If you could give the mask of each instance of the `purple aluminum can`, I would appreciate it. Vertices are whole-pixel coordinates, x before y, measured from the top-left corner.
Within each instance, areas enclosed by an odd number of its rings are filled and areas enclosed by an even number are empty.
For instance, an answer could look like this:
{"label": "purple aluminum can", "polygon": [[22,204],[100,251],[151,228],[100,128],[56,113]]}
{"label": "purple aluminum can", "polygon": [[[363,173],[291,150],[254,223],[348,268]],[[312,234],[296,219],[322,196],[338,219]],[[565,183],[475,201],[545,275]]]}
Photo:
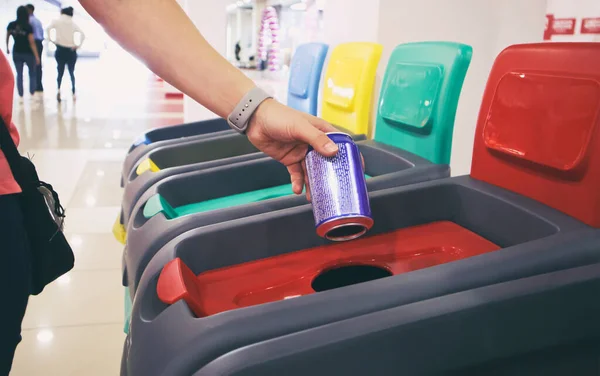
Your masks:
{"label": "purple aluminum can", "polygon": [[339,150],[335,157],[324,157],[309,146],[305,160],[317,235],[335,241],[343,241],[355,239],[361,236],[372,227],[373,223],[366,184],[361,155],[358,147],[349,135],[339,132],[327,133],[329,138],[337,144]]}

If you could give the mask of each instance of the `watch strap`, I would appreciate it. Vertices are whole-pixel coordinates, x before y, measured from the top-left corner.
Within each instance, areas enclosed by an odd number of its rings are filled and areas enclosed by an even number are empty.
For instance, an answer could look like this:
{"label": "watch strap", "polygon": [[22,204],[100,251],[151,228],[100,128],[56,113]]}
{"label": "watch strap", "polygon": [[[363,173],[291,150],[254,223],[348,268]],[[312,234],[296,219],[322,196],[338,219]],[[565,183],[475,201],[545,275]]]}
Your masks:
{"label": "watch strap", "polygon": [[245,133],[251,117],[261,103],[268,99],[273,97],[262,89],[258,87],[254,87],[245,95],[230,114],[227,119],[229,126],[240,133]]}

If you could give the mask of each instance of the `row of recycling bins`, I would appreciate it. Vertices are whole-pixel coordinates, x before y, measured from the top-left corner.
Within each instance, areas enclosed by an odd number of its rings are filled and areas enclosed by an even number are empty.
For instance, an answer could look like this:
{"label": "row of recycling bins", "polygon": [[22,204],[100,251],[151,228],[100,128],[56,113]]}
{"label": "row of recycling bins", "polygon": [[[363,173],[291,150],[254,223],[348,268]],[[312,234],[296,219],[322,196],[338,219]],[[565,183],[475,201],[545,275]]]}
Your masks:
{"label": "row of recycling bins", "polygon": [[[121,375],[427,375],[432,374],[471,375],[597,375],[600,356],[600,128],[600,65],[600,45],[592,43],[548,43],[511,46],[497,55],[483,95],[475,136],[470,175],[450,178],[449,162],[456,109],[462,85],[471,57],[470,46],[447,42],[401,44],[392,53],[383,78],[373,140],[367,125],[352,123],[372,85],[381,47],[370,43],[340,45],[332,51],[323,81],[323,117],[354,137],[364,157],[374,227],[362,239],[334,244],[316,236],[310,203],[302,196],[293,196],[286,168],[257,151],[244,137],[228,129],[223,119],[151,130],[132,145],[123,169],[124,200],[114,233],[126,243],[123,259],[123,283],[126,288],[127,334],[123,354]],[[288,105],[313,113],[327,46],[312,44],[300,47],[292,62]]]}

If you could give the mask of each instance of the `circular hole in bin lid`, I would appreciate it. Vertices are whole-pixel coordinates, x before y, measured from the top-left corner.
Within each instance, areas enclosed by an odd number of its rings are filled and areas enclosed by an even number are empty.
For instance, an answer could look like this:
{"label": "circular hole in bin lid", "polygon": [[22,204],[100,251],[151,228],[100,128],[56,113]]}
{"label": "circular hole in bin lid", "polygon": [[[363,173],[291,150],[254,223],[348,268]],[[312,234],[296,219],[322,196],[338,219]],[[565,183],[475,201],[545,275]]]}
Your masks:
{"label": "circular hole in bin lid", "polygon": [[311,286],[315,292],[320,292],[370,281],[392,276],[392,273],[388,270],[382,267],[367,265],[345,265],[326,270],[314,278]]}
{"label": "circular hole in bin lid", "polygon": [[366,233],[367,229],[364,225],[360,224],[352,223],[344,224],[335,227],[330,230],[325,234],[325,238],[329,240],[336,241],[346,241],[355,239],[361,236]]}

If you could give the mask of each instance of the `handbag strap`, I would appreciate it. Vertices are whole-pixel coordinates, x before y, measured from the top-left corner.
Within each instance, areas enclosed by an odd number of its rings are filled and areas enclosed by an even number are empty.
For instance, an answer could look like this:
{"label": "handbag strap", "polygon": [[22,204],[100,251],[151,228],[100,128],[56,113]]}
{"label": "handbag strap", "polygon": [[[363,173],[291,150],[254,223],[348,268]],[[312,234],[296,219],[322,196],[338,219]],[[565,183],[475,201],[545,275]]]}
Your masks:
{"label": "handbag strap", "polygon": [[28,180],[23,175],[23,171],[17,166],[21,166],[21,156],[11,136],[7,126],[0,115],[0,149],[4,154],[8,162],[9,166],[16,181],[23,190],[30,188],[36,189],[43,186],[46,189],[44,194],[48,196],[46,200],[50,210],[60,228],[62,229],[62,221],[61,219],[65,217],[65,211],[61,204],[57,193],[56,193],[51,185],[40,181],[36,184],[32,184],[30,179],[30,186],[26,186]]}
{"label": "handbag strap", "polygon": [[21,187],[22,190],[26,187],[23,187],[24,180],[21,174],[21,170],[17,167],[20,165],[20,159],[21,157],[8,129],[8,126],[5,122],[1,115],[0,118],[0,149],[4,154],[14,177],[16,181]]}

